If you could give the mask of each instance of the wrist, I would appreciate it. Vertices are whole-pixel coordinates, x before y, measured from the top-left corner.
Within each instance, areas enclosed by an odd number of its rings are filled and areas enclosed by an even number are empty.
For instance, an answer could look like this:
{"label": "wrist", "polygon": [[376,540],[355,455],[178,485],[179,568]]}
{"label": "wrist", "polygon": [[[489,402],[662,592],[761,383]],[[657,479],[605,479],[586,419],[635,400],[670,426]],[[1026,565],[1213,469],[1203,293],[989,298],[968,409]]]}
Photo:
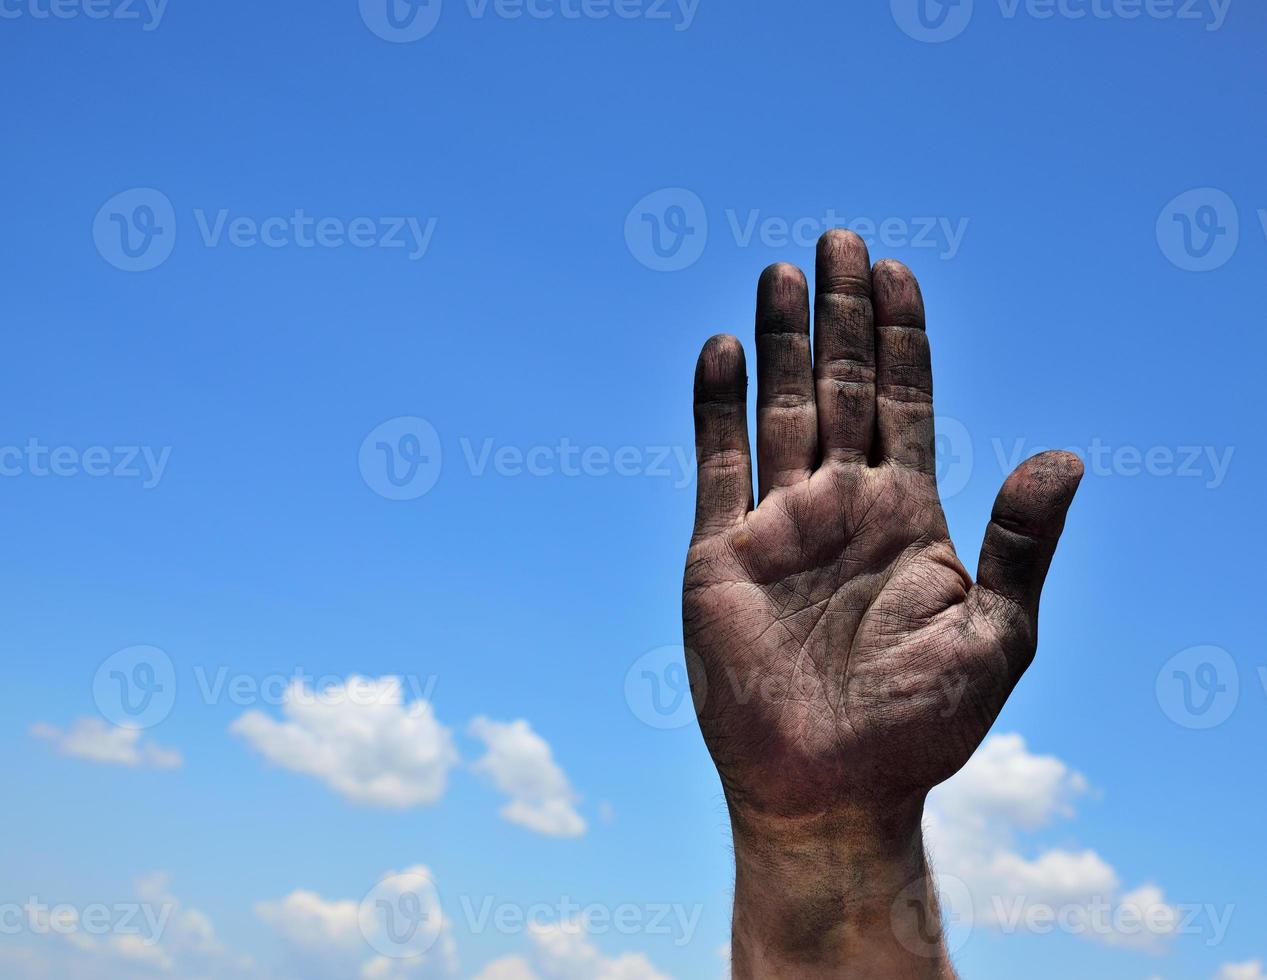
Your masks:
{"label": "wrist", "polygon": [[731,805],[736,865],[736,886],[732,952],[734,980],[761,980],[865,977],[869,980],[949,980],[953,978],[941,939],[940,914],[924,851],[922,829],[923,797],[881,807],[848,808],[808,817],[774,816]]}

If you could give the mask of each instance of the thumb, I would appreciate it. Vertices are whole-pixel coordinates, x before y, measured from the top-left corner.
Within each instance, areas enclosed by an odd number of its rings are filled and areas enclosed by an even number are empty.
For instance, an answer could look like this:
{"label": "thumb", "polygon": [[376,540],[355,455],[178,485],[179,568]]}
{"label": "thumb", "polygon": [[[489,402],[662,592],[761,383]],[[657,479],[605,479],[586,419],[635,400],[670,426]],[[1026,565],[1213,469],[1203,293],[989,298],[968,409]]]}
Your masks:
{"label": "thumb", "polygon": [[1006,480],[997,497],[985,536],[979,561],[977,586],[1019,605],[1033,622],[1037,619],[1039,598],[1068,510],[1083,474],[1083,464],[1075,454],[1061,451],[1049,451],[1026,460]]}

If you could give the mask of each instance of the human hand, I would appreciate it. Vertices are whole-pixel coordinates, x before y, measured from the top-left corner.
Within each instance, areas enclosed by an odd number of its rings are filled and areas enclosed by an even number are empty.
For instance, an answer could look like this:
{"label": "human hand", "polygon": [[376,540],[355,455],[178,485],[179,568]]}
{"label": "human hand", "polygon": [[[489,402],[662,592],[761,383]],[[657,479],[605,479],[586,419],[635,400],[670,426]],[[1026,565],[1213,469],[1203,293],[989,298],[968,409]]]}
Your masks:
{"label": "human hand", "polygon": [[[734,976],[949,976],[942,953],[907,962],[901,935],[872,950],[858,920],[888,912],[898,892],[925,873],[920,826],[924,796],[963,766],[988,731],[1036,651],[1039,593],[1083,468],[1073,454],[1050,451],[1025,462],[1008,478],[998,496],[973,582],[950,541],[936,486],[930,355],[919,286],[908,269],[888,259],[871,268],[866,245],[853,233],[832,230],[818,242],[812,359],[806,278],[792,266],[772,265],[761,277],[756,308],[758,505],[753,507],[743,346],[732,336],[710,338],[696,366],[695,409],[699,473],[696,523],[684,580],[684,637],[701,689],[697,707],[702,731],[722,780],[734,827],[738,870]],[[842,972],[845,948],[869,952]]]}

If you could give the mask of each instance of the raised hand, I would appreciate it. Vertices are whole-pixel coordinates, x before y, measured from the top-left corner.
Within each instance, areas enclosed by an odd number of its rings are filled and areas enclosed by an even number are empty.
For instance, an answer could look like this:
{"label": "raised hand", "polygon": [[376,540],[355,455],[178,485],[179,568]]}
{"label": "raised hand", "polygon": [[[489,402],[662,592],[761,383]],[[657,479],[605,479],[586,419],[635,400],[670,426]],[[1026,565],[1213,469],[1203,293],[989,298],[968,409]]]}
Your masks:
{"label": "raised hand", "polygon": [[[926,792],[956,772],[981,742],[1036,651],[1039,593],[1083,468],[1072,454],[1051,452],[1026,461],[1008,478],[998,496],[973,582],[949,539],[936,485],[930,356],[921,291],[909,269],[888,259],[872,267],[863,241],[847,231],[831,231],[818,242],[812,357],[808,286],[799,269],[774,265],[761,276],[756,304],[758,502],[753,506],[744,349],[731,335],[711,338],[700,355],[695,382],[698,477],[697,515],[684,581],[684,635],[695,681],[700,725],[722,780],[735,829],[738,879],[734,976],[948,976],[939,954],[908,962],[904,940],[849,965],[839,962],[840,942],[858,951],[868,945],[844,906],[884,905],[885,918],[898,891],[925,872],[918,825]],[[847,884],[866,867],[866,887],[880,890],[865,901]],[[793,930],[791,967],[778,945]],[[787,877],[817,881],[806,896]],[[760,887],[746,910],[743,897],[753,883]]]}

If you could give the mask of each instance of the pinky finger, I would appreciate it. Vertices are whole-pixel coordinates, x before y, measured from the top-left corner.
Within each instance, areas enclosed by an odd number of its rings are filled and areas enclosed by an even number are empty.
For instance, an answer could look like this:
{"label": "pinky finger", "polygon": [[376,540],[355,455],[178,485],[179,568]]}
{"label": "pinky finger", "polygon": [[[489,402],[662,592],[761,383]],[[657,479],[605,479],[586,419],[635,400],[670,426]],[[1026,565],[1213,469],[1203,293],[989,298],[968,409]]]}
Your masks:
{"label": "pinky finger", "polygon": [[723,334],[711,337],[702,350],[696,368],[694,390],[694,409],[698,474],[695,534],[697,538],[715,533],[741,520],[752,507],[751,461],[748,435],[746,398],[747,380],[743,347],[735,337]]}

